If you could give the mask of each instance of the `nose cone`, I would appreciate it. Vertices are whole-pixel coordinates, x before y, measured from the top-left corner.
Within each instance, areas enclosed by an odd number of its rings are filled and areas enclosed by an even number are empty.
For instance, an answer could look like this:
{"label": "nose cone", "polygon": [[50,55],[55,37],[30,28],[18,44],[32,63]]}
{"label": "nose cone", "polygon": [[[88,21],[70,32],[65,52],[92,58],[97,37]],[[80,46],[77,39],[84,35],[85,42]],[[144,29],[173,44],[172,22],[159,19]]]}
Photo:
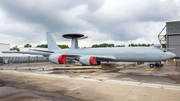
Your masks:
{"label": "nose cone", "polygon": [[174,53],[168,52],[166,53],[167,55],[168,60],[170,58],[172,58],[176,56]]}

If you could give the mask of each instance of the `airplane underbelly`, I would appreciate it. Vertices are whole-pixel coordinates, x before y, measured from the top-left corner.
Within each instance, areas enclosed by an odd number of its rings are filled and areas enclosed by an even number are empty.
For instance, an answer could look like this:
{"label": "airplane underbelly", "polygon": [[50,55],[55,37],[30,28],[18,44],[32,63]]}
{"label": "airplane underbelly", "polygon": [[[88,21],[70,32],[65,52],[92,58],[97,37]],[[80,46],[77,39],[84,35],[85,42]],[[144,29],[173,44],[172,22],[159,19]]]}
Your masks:
{"label": "airplane underbelly", "polygon": [[136,62],[143,62],[141,61],[146,62],[159,61],[160,61],[160,58],[156,55],[142,54],[125,54],[127,55],[122,55],[117,57],[118,62],[119,61],[123,61]]}
{"label": "airplane underbelly", "polygon": [[124,54],[126,55],[121,55],[117,56],[117,60],[120,61],[143,61],[144,57],[143,59],[144,56],[143,55],[129,54]]}

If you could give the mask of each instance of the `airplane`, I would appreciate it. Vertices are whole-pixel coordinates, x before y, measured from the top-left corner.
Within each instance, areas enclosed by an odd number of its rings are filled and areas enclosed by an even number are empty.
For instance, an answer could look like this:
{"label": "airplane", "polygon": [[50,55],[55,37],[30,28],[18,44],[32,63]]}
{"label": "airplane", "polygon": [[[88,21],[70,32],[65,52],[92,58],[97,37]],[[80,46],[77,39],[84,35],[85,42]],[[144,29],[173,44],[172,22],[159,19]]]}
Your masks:
{"label": "airplane", "polygon": [[[172,58],[176,56],[175,54],[167,51],[165,52],[160,46],[142,47],[121,47],[101,48],[78,48],[78,39],[84,39],[88,37],[81,34],[67,34],[61,35],[65,38],[72,39],[71,44],[71,49],[62,49],[59,47],[51,34],[51,32],[46,32],[47,43],[48,45],[48,50],[42,50],[32,49],[37,52],[25,52],[19,51],[21,52],[11,51],[4,51],[1,53],[19,53],[35,55],[42,55],[46,57],[49,57],[49,61],[53,63],[60,64],[64,64],[68,58],[70,60],[75,60],[79,61],[82,65],[93,65],[97,64],[97,65],[101,64],[102,61],[106,61],[123,62],[159,62]],[[150,67],[154,67],[154,64],[150,64]]]}

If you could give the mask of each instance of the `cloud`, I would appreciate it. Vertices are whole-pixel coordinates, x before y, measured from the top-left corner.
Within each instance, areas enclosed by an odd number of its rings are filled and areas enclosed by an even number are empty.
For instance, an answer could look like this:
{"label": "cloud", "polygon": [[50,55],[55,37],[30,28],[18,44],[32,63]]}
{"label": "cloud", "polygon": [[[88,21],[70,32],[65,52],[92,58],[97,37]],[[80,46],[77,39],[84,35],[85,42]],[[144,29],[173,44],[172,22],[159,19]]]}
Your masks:
{"label": "cloud", "polygon": [[69,40],[61,38],[62,34],[69,33],[81,33],[85,34],[89,36],[89,38],[85,40],[79,42],[84,42],[83,45],[87,44],[87,45],[91,46],[91,43],[109,42],[122,43],[137,42],[134,40],[141,40],[142,42],[157,43],[157,35],[161,30],[164,26],[166,21],[179,20],[180,14],[180,1],[178,0],[134,0],[117,0],[75,0],[77,1],[71,0],[29,0],[5,0],[0,2],[0,20],[3,22],[0,22],[0,35],[7,35],[2,38],[11,38],[9,42],[15,44],[22,45],[27,43],[38,44],[42,43],[46,43],[45,32],[48,31],[54,31],[53,35],[59,44],[65,44],[69,43]]}
{"label": "cloud", "polygon": [[38,24],[49,30],[62,31],[70,30],[70,31],[78,28],[82,28],[83,29],[84,22],[81,22],[77,17],[76,19],[77,15],[78,15],[83,13],[85,8],[91,12],[96,10],[101,7],[100,6],[101,2],[103,2],[102,0],[98,0],[99,2],[92,1],[86,2],[83,0],[79,0],[79,2],[71,0],[61,1],[63,0],[50,0],[52,1],[46,0],[38,0],[40,1],[34,0],[30,1],[26,0],[14,0],[13,2],[9,0],[8,0],[1,2],[1,5],[2,9],[6,11],[10,18],[11,16],[12,18],[13,19],[18,20],[22,22],[34,24]]}
{"label": "cloud", "polygon": [[96,12],[88,12],[84,14],[84,15],[80,17],[85,21],[90,21],[87,23],[94,25],[97,30],[106,34],[106,33],[111,35],[112,40],[119,40],[123,41],[128,40],[134,40],[138,38],[145,37],[144,33],[148,33],[150,32],[145,32],[144,27],[145,26],[148,28],[149,25],[146,25],[147,23],[154,22],[154,24],[157,22],[164,22],[174,20],[179,20],[178,16],[179,8],[177,4],[171,0],[162,1],[154,0],[148,1],[150,0],[138,0],[134,1],[130,0],[123,1],[125,0],[118,0],[118,2],[114,1],[116,0],[112,0],[110,1],[106,1],[105,5],[100,9]]}

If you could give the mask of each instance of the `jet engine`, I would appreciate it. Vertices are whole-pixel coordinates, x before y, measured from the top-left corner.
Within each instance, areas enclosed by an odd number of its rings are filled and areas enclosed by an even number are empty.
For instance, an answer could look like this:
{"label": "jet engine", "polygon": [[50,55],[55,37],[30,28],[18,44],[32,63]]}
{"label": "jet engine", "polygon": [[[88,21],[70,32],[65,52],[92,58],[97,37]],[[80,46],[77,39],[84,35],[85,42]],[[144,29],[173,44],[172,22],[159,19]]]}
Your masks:
{"label": "jet engine", "polygon": [[55,55],[50,55],[49,57],[49,61],[53,63],[60,64],[64,64],[65,63],[67,58],[66,59],[66,55],[62,54],[58,55],[57,54]]}
{"label": "jet engine", "polygon": [[91,56],[87,57],[80,57],[79,62],[84,65],[94,65],[96,62],[96,58],[94,56]]}

